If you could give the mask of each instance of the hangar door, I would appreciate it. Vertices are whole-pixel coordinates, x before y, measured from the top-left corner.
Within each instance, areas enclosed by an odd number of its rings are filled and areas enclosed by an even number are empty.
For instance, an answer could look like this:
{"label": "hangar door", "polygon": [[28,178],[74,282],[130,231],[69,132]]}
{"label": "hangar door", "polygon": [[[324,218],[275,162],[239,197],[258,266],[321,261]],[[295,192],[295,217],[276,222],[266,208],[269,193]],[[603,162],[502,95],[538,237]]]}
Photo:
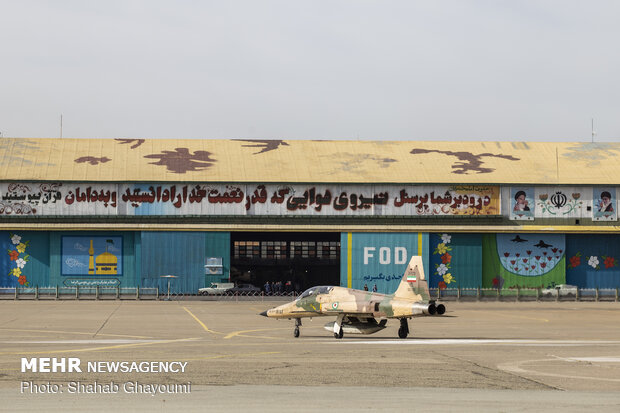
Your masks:
{"label": "hangar door", "polygon": [[302,291],[307,288],[317,285],[340,285],[340,233],[265,233],[239,232],[231,234],[231,281],[239,283],[250,283],[264,290],[265,283],[281,285],[282,292]]}

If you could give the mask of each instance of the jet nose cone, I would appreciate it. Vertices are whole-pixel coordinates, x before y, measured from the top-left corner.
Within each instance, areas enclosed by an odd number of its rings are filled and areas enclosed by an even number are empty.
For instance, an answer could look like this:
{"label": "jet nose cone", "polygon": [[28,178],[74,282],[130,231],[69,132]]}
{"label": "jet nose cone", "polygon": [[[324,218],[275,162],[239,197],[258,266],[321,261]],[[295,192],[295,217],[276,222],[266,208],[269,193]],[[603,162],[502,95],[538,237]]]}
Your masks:
{"label": "jet nose cone", "polygon": [[268,316],[267,314],[267,310],[262,312],[259,314],[259,315],[267,317]]}

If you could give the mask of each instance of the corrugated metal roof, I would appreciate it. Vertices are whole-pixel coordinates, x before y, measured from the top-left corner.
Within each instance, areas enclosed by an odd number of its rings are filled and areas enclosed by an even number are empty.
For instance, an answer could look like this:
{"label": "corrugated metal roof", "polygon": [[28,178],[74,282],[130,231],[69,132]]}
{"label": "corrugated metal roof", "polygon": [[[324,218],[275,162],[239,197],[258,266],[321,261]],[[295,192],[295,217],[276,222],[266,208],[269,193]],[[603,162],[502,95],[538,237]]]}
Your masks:
{"label": "corrugated metal roof", "polygon": [[380,183],[557,184],[572,184],[615,185],[620,183],[620,143],[469,142],[391,141],[252,140],[96,139],[58,139],[0,138],[0,180],[7,181],[188,182],[245,182]]}

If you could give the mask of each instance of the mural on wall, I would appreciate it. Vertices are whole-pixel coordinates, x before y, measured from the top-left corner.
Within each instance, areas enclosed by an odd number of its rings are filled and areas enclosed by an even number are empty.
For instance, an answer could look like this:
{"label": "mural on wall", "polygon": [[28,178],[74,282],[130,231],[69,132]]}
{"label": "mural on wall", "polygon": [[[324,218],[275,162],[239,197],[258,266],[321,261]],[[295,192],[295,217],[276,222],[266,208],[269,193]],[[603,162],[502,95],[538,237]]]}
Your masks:
{"label": "mural on wall", "polygon": [[258,148],[263,148],[259,151],[252,154],[255,155],[275,150],[282,146],[288,146],[290,145],[283,140],[257,140],[237,139],[233,139],[233,140],[246,142],[253,143],[251,144],[240,145],[243,147]]}
{"label": "mural on wall", "polygon": [[592,217],[593,221],[617,221],[616,202],[617,198],[615,188],[595,188],[593,191],[593,198]]}
{"label": "mural on wall", "polygon": [[443,289],[466,288],[476,288],[481,286],[482,262],[482,241],[481,234],[447,233],[429,234],[429,264],[430,270],[429,287]]}
{"label": "mural on wall", "polygon": [[452,283],[456,284],[456,280],[451,273],[451,266],[452,254],[451,256],[452,247],[449,245],[451,241],[452,236],[448,234],[439,234],[440,240],[434,246],[433,255],[439,256],[441,262],[437,263],[434,263],[434,274],[442,278],[441,279],[436,286],[441,289],[450,288]]}
{"label": "mural on wall", "polygon": [[574,187],[563,187],[551,188],[536,187],[536,211],[535,216],[538,218],[579,218],[583,216],[587,206],[583,198],[591,198],[592,188]]}
{"label": "mural on wall", "polygon": [[482,158],[499,158],[514,161],[519,161],[520,159],[510,155],[487,153],[474,154],[470,152],[462,151],[457,152],[452,151],[421,149],[414,149],[409,152],[414,155],[419,154],[425,154],[434,152],[457,158],[458,160],[453,163],[452,168],[454,174],[484,173],[489,173],[494,171],[494,168],[485,167]]}
{"label": "mural on wall", "polygon": [[[390,294],[394,292],[402,279],[410,259],[414,255],[428,256],[428,234],[416,233],[341,233],[341,285],[362,290],[365,284],[369,290],[375,290],[381,293]],[[427,277],[433,270],[429,268],[428,260],[424,260],[424,270]]]}
{"label": "mural on wall", "polygon": [[113,237],[91,236],[63,236],[62,241],[61,272],[63,276],[123,276],[123,261],[122,257],[123,245],[123,238],[118,236]]}
{"label": "mural on wall", "polygon": [[128,139],[116,138],[115,141],[120,144],[133,144],[129,147],[132,149],[135,149],[141,145],[145,142],[145,139]]}
{"label": "mural on wall", "polygon": [[11,247],[7,250],[11,263],[9,273],[8,272],[9,278],[13,277],[17,278],[17,283],[22,286],[28,286],[29,284],[25,269],[30,257],[26,254],[26,250],[30,242],[31,241],[23,241],[20,235],[11,233],[10,235]]}
{"label": "mural on wall", "polygon": [[557,284],[564,284],[566,275],[565,266],[565,234],[484,234],[483,239],[483,286],[487,288],[515,288],[519,287],[542,288],[551,287]]}
{"label": "mural on wall", "polygon": [[616,288],[620,287],[620,267],[618,261],[620,258],[620,239],[614,235],[592,234],[594,235],[578,234],[567,236],[567,266],[566,279],[568,284],[575,285],[581,288]]}
{"label": "mural on wall", "polygon": [[534,196],[534,187],[511,187],[510,214],[510,220],[533,220],[534,218],[535,207]]}

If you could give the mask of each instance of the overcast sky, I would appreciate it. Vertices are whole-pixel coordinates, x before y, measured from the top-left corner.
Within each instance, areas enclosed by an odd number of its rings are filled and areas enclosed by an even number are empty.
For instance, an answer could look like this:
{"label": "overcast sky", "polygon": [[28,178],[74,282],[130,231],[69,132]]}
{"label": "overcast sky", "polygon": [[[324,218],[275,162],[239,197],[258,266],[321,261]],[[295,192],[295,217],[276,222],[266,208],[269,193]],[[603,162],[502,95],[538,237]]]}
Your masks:
{"label": "overcast sky", "polygon": [[591,120],[594,116],[598,142],[620,139],[620,1],[395,1],[383,0],[243,1],[79,0],[21,1],[0,0],[0,132],[6,137],[59,137],[60,115],[63,114],[63,137],[342,139],[591,141]]}

